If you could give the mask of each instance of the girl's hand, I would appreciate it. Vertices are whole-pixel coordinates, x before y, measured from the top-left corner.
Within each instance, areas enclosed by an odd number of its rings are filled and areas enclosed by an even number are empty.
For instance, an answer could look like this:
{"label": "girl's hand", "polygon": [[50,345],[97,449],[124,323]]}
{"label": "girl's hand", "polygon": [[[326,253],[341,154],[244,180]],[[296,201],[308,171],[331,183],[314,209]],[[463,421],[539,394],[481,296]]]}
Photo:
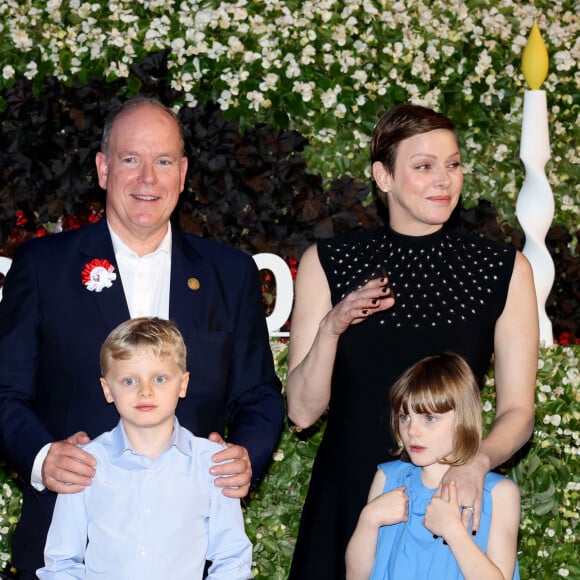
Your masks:
{"label": "girl's hand", "polygon": [[321,323],[321,329],[333,334],[339,335],[346,331],[350,325],[361,323],[374,313],[386,310],[393,306],[394,300],[387,278],[384,276],[380,278],[371,280],[360,288],[350,293],[330,310]]}
{"label": "girl's hand", "polygon": [[440,496],[435,498],[435,494],[431,501],[427,506],[423,522],[426,528],[436,536],[447,538],[455,531],[462,527],[461,511],[455,482],[452,481],[449,485],[445,486]]}
{"label": "girl's hand", "polygon": [[473,462],[460,466],[452,466],[445,474],[434,496],[435,497],[440,497],[444,489],[448,487],[452,481],[456,484],[457,495],[459,506],[463,506],[462,516],[463,525],[467,531],[471,523],[471,527],[472,533],[476,533],[479,528],[483,490],[485,476],[489,470],[489,464],[484,464],[483,459],[480,454]]}
{"label": "girl's hand", "polygon": [[408,520],[408,496],[405,491],[405,485],[390,491],[383,493],[375,498],[365,506],[363,513],[368,522],[375,526],[391,525],[406,521]]}

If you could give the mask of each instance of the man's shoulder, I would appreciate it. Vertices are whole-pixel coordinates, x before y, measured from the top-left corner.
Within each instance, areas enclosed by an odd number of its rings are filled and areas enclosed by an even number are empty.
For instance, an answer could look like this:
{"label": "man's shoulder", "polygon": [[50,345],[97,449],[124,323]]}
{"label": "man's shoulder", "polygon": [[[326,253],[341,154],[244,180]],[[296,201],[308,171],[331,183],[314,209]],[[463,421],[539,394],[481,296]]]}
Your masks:
{"label": "man's shoulder", "polygon": [[221,268],[225,264],[230,265],[247,266],[253,262],[252,258],[253,257],[239,249],[235,248],[224,243],[185,232],[181,232],[183,243],[188,249],[198,255],[202,260],[217,263]]}
{"label": "man's shoulder", "polygon": [[27,253],[45,255],[43,254],[64,251],[68,248],[73,248],[87,239],[91,239],[94,235],[96,231],[103,226],[96,223],[91,224],[72,230],[54,233],[44,236],[30,239],[22,242],[18,248],[17,253]]}
{"label": "man's shoulder", "polygon": [[239,249],[222,242],[192,234],[187,232],[181,231],[181,234],[188,245],[196,249],[201,250],[209,251],[222,254],[240,257],[249,255]]}

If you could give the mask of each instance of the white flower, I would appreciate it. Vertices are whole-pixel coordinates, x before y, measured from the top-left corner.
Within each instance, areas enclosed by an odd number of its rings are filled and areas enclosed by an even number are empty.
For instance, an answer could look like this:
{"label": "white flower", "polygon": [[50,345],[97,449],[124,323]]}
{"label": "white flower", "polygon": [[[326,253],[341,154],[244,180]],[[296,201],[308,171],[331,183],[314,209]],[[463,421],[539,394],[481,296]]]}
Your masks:
{"label": "white flower", "polygon": [[218,104],[219,104],[221,109],[224,110],[228,110],[233,103],[232,94],[229,90],[225,90],[221,92],[220,96],[217,100]]}
{"label": "white flower", "polygon": [[368,74],[363,70],[358,70],[354,72],[353,77],[356,80],[362,84],[366,83],[368,78]]}
{"label": "white flower", "polygon": [[288,64],[288,65],[285,71],[285,76],[290,79],[299,77],[301,74],[301,69],[298,64],[294,61],[293,61]]}
{"label": "white flower", "polygon": [[265,92],[275,90],[279,79],[278,75],[274,73],[268,73],[265,78],[263,82],[259,86],[260,90]]}
{"label": "white flower", "polygon": [[38,66],[36,62],[32,61],[26,65],[26,70],[24,74],[24,76],[30,80],[31,80],[37,75],[38,71]]}
{"label": "white flower", "polygon": [[544,425],[545,424],[550,424],[554,426],[559,427],[562,419],[561,416],[556,414],[557,415],[549,416],[551,415],[546,415],[543,420]]}
{"label": "white flower", "polygon": [[26,51],[32,48],[33,44],[32,40],[25,31],[20,29],[16,29],[16,30],[12,32],[12,39],[14,43],[15,47],[23,51]]}
{"label": "white flower", "polygon": [[344,118],[347,110],[345,105],[341,103],[340,102],[335,109],[334,114],[337,118]]}
{"label": "white flower", "polygon": [[312,81],[308,82],[294,81],[293,86],[293,91],[299,94],[302,98],[304,102],[308,102],[312,100],[313,92],[315,88],[315,83]]}
{"label": "white flower", "polygon": [[7,80],[13,78],[15,74],[15,69],[10,65],[5,65],[2,70],[2,75],[5,80]]}
{"label": "white flower", "polygon": [[261,92],[257,91],[249,91],[246,96],[250,103],[249,108],[253,110],[258,111],[262,108],[267,108],[271,106],[271,102],[265,98]]}
{"label": "white flower", "polygon": [[337,98],[335,92],[331,89],[329,89],[322,93],[321,98],[323,105],[328,109],[332,108],[336,104]]}

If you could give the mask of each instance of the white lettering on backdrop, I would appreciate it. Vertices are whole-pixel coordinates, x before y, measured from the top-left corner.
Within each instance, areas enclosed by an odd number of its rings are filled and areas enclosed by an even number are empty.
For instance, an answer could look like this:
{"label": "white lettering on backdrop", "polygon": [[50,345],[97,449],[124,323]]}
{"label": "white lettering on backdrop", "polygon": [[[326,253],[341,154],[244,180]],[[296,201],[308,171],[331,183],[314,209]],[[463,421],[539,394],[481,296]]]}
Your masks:
{"label": "white lettering on backdrop", "polygon": [[[272,312],[266,319],[268,329],[270,336],[288,336],[289,332],[281,332],[280,329],[286,322],[290,315],[293,303],[293,281],[289,267],[284,260],[275,254],[265,253],[261,253],[253,256],[259,270],[271,270],[276,282],[276,299],[274,308]],[[0,255],[0,273],[6,275],[11,265],[11,259]],[[0,286],[0,301],[2,298],[2,289]]]}
{"label": "white lettering on backdrop", "polygon": [[[9,258],[2,256],[0,256],[0,274],[2,274],[6,275],[6,274],[10,268],[12,262]],[[0,301],[2,298],[2,289],[0,286]]]}
{"label": "white lettering on backdrop", "polygon": [[252,256],[259,270],[267,270],[271,271],[275,279],[276,285],[276,298],[274,308],[272,312],[266,319],[268,329],[270,336],[288,336],[289,332],[280,332],[280,328],[285,324],[289,317],[293,306],[293,282],[289,266],[284,260],[275,254],[267,253],[260,253]]}

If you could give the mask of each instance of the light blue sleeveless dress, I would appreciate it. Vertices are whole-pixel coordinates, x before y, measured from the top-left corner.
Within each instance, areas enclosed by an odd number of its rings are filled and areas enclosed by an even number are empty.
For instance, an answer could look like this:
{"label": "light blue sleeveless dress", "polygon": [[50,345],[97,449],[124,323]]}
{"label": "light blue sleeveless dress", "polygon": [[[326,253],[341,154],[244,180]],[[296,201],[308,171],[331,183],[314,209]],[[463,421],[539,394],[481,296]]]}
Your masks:
{"label": "light blue sleeveless dress", "polygon": [[[464,578],[448,545],[443,544],[442,538],[434,539],[432,533],[423,524],[424,514],[435,490],[424,486],[421,479],[421,469],[410,463],[398,460],[378,465],[386,475],[385,492],[405,485],[409,500],[409,521],[400,524],[380,527],[375,563],[371,574],[371,580],[398,580],[402,578],[410,580],[460,580]],[[482,551],[486,551],[490,528],[492,509],[491,489],[505,477],[495,473],[488,473],[485,479],[480,527],[477,534],[472,538]],[[512,580],[519,580],[519,569],[517,565]]]}

